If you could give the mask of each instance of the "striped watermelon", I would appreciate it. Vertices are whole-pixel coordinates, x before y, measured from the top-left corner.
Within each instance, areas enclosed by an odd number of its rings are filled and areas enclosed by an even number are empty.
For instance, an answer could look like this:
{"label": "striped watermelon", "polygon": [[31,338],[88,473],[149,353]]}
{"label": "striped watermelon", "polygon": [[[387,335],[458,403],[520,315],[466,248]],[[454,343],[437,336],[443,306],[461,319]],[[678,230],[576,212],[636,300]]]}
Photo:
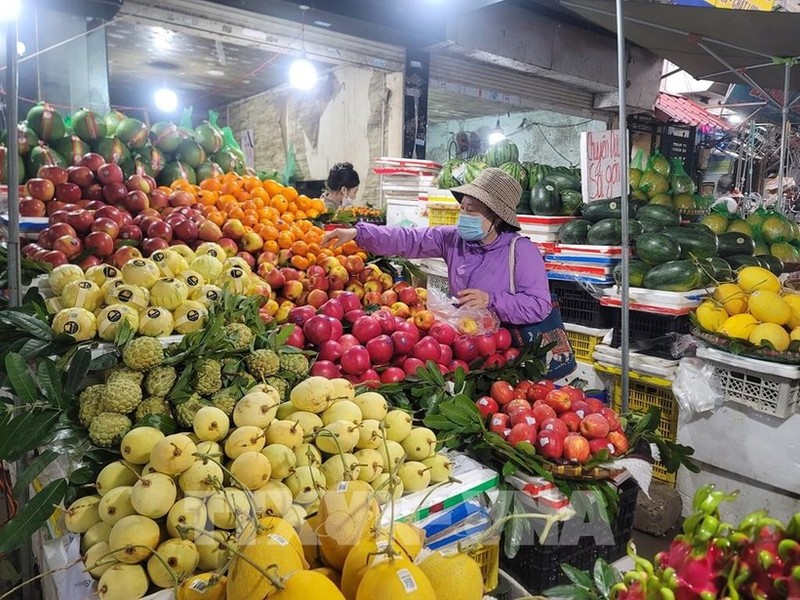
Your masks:
{"label": "striped watermelon", "polygon": [[518,148],[514,142],[507,138],[491,146],[486,153],[486,162],[491,167],[500,167],[503,163],[517,162],[519,158],[519,152]]}
{"label": "striped watermelon", "polygon": [[516,180],[524,190],[527,189],[528,181],[528,174],[525,168],[519,162],[508,162],[500,165],[499,169],[500,169]]}
{"label": "striped watermelon", "polygon": [[553,170],[551,166],[536,163],[532,163],[528,169],[529,177],[529,188],[533,190],[542,178],[550,174]]}
{"label": "striped watermelon", "polygon": [[464,178],[464,183],[470,183],[477,177],[479,173],[489,167],[485,162],[475,161],[471,161],[467,163],[463,178]]}
{"label": "striped watermelon", "polygon": [[459,172],[465,163],[462,159],[451,159],[446,161],[438,175],[438,187],[441,189],[448,189],[461,184],[454,174]]}

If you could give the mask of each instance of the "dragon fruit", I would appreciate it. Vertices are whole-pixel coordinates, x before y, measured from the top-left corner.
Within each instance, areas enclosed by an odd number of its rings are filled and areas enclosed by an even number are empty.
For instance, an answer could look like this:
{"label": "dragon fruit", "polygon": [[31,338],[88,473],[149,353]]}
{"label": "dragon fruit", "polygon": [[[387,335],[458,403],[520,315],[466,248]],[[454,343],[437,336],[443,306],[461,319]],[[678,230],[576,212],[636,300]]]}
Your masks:
{"label": "dragon fruit", "polygon": [[779,555],[779,547],[784,538],[784,532],[783,527],[773,524],[759,526],[753,540],[745,543],[740,552],[742,562],[741,567],[743,571],[750,573],[745,582],[744,596],[758,600],[784,597],[776,588],[776,581],[780,578],[787,576],[789,564]]}
{"label": "dragon fruit", "polygon": [[716,598],[725,580],[723,570],[725,563],[725,557],[723,552],[718,546],[710,545],[707,549],[699,550],[694,549],[688,541],[679,538],[674,540],[666,552],[659,553],[656,557],[656,562],[659,568],[664,571],[670,570],[674,572],[674,590],[676,600],[697,600],[707,597]]}

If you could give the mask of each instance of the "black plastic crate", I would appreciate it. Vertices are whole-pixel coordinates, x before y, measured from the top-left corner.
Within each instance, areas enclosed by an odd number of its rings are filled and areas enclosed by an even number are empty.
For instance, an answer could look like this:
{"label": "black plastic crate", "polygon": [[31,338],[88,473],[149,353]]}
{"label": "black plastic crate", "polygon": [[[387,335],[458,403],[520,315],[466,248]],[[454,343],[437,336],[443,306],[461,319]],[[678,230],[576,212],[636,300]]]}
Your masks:
{"label": "black plastic crate", "polygon": [[564,322],[598,329],[611,328],[611,315],[609,309],[600,305],[599,299],[595,297],[586,290],[581,283],[571,281],[549,280],[550,292],[557,296],[561,315]]}
{"label": "black plastic crate", "polygon": [[[552,586],[568,583],[568,579],[561,569],[561,564],[568,564],[579,569],[591,571],[598,557],[613,562],[625,554],[627,544],[631,537],[639,486],[630,478],[619,487],[619,509],[615,518],[609,523],[602,522],[595,505],[592,514],[583,516],[584,523],[571,523],[580,516],[554,526],[544,543],[539,542],[538,533],[532,529],[527,532],[516,556],[512,560],[506,556],[501,542],[500,566],[531,593],[539,593]],[[572,530],[587,533],[574,540]]]}
{"label": "black plastic crate", "polygon": [[[688,334],[690,329],[689,315],[675,316],[659,315],[654,313],[631,310],[629,314],[629,337],[633,346],[631,350],[639,353],[667,359],[674,359],[671,350],[676,340],[677,335]],[[614,309],[613,318],[613,333],[611,347],[618,348],[621,344],[621,309]]]}

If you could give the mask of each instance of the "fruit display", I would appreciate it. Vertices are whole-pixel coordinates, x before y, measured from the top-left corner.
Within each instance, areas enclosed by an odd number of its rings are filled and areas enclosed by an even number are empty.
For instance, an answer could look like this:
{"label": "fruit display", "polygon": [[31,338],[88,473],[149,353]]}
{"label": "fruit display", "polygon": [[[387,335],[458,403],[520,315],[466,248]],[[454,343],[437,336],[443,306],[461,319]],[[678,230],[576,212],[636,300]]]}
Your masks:
{"label": "fruit display", "polygon": [[695,323],[704,330],[722,338],[760,348],[781,352],[800,347],[800,313],[800,295],[784,288],[775,274],[761,267],[747,266],[737,272],[735,281],[718,285],[711,296],[697,307],[693,315]]}
{"label": "fruit display", "polygon": [[727,240],[728,256],[735,256],[736,267],[742,264],[753,264],[749,256],[755,256],[757,260],[774,258],[785,262],[797,262],[800,258],[800,224],[787,218],[778,212],[759,208],[744,219],[723,211],[715,211],[703,218],[701,222],[717,234],[721,240]]}
{"label": "fruit display", "polygon": [[606,457],[623,456],[629,451],[629,440],[624,430],[623,421],[617,413],[595,398],[587,397],[581,389],[570,385],[557,387],[549,380],[535,382],[521,379],[515,387],[505,381],[497,381],[492,384],[488,395],[479,398],[475,403],[482,416],[487,420],[489,430],[500,436],[514,448],[524,442],[532,445],[540,456],[557,463],[585,464],[591,458],[601,454]]}
{"label": "fruit display", "polygon": [[684,170],[683,162],[678,159],[669,160],[657,151],[649,157],[645,156],[643,151],[639,150],[632,161],[629,171],[629,180],[631,197],[636,200],[657,205],[668,206],[684,213],[707,208],[714,199],[702,197],[696,194],[696,185],[690,176]]}
{"label": "fruit display", "polygon": [[[580,170],[566,167],[554,167],[533,162],[519,163],[519,147],[511,140],[507,138],[494,144],[483,154],[468,160],[454,159],[445,162],[438,176],[438,184],[440,188],[447,189],[473,181],[482,170],[489,167],[499,168],[520,183],[523,193],[517,212],[521,214],[530,214],[546,216],[579,214],[582,203]],[[530,198],[524,193],[530,191]]]}
{"label": "fruit display", "polygon": [[[169,122],[157,122],[149,126],[140,120],[114,110],[104,117],[84,108],[78,110],[67,120],[54,106],[40,102],[29,110],[24,121],[18,124],[16,133],[20,158],[20,183],[36,177],[41,166],[57,166],[63,168],[79,165],[83,156],[90,152],[100,154],[105,162],[119,165],[126,177],[136,174],[149,176],[168,187],[174,180],[185,179],[194,184],[214,175],[232,172],[245,174],[245,157],[228,128],[220,128],[216,123],[216,113],[210,112],[209,119],[192,130],[190,121],[186,127]],[[9,132],[3,131],[0,144],[5,144]],[[6,183],[4,174],[0,169],[0,183]]]}
{"label": "fruit display", "polygon": [[614,600],[636,600],[644,598],[738,598],[753,600],[767,598],[794,598],[800,596],[800,513],[796,514],[785,524],[769,515],[766,510],[757,511],[745,517],[737,526],[724,522],[719,505],[736,498],[736,493],[729,494],[715,489],[713,485],[699,487],[694,496],[691,516],[684,520],[681,534],[674,538],[666,551],[658,553],[652,561],[638,555],[629,547],[634,567],[622,576],[618,575],[608,597]]}

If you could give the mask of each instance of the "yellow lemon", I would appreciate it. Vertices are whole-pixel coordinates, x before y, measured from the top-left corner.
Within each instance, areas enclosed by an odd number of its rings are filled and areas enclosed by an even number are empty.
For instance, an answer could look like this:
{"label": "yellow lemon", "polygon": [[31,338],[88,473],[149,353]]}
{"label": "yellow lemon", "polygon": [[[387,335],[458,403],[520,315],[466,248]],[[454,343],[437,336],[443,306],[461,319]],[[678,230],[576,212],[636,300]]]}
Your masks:
{"label": "yellow lemon", "polygon": [[751,332],[758,325],[758,321],[751,314],[739,314],[731,316],[727,319],[718,332],[729,337],[748,340]]}
{"label": "yellow lemon", "polygon": [[733,315],[744,313],[747,309],[748,298],[743,289],[736,285],[731,283],[723,283],[716,288],[712,296],[713,299],[723,306],[723,307],[728,314]]}
{"label": "yellow lemon", "polygon": [[419,564],[420,569],[425,573],[433,587],[437,598],[446,598],[450,600],[481,600],[483,596],[483,578],[480,567],[475,560],[466,554],[460,553],[444,554],[440,552],[433,552],[422,560]]}
{"label": "yellow lemon", "polygon": [[800,294],[785,294],[783,297],[786,302],[792,309],[792,316],[788,324],[789,328],[792,330],[800,326]]}
{"label": "yellow lemon", "polygon": [[750,266],[745,268],[740,271],[737,277],[737,283],[745,292],[753,292],[757,290],[766,290],[778,293],[781,289],[781,285],[779,279],[773,273],[766,269],[761,267]]}
{"label": "yellow lemon", "polygon": [[754,344],[761,346],[766,346],[765,342],[769,342],[776,351],[784,351],[788,349],[790,342],[790,336],[782,326],[772,323],[763,323],[753,328],[750,334],[749,341]]}
{"label": "yellow lemon", "polygon": [[792,317],[792,310],[789,304],[778,294],[774,292],[762,289],[756,291],[751,294],[748,302],[748,310],[758,321],[783,325],[788,323]]}
{"label": "yellow lemon", "polygon": [[711,301],[703,301],[697,308],[695,312],[698,321],[701,326],[708,331],[717,332],[730,315],[724,308]]}

